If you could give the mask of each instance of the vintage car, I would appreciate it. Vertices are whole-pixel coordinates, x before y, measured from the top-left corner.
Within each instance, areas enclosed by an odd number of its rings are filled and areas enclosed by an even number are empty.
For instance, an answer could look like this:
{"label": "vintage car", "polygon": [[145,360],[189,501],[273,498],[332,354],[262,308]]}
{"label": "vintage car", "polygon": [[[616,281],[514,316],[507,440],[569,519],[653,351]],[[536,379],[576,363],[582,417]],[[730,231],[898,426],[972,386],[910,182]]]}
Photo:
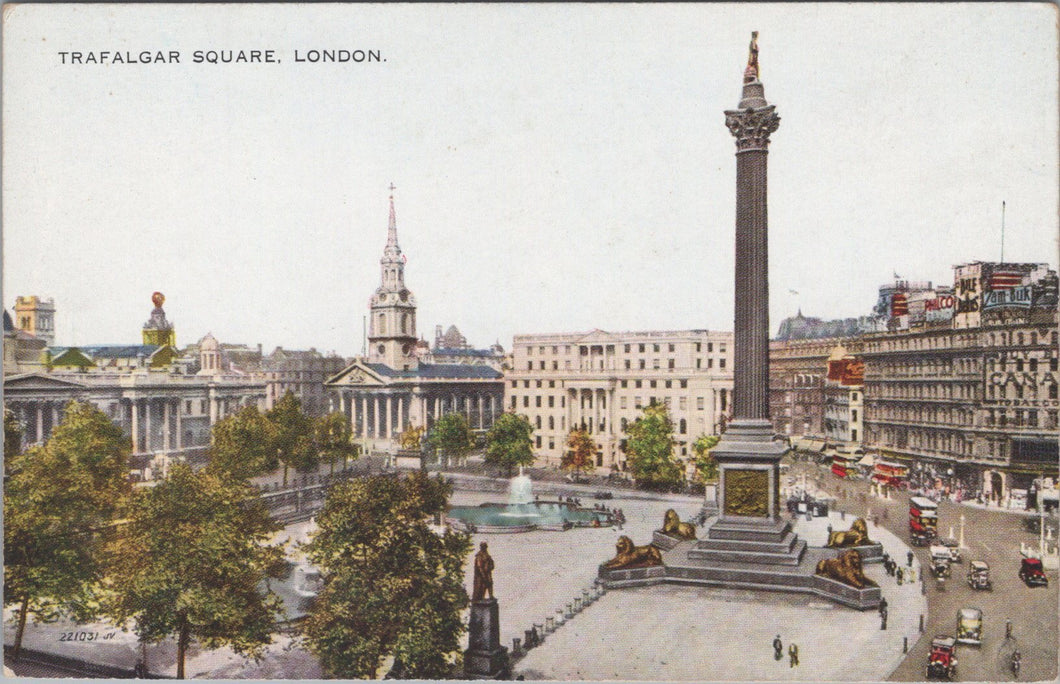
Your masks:
{"label": "vintage car", "polygon": [[910,529],[910,542],[912,546],[920,547],[929,546],[932,540],[932,536],[928,532]]}
{"label": "vintage car", "polygon": [[962,563],[963,560],[958,541],[952,538],[943,538],[939,540],[939,544],[946,547],[949,551],[952,563]]}
{"label": "vintage car", "polygon": [[943,577],[949,577],[951,573],[950,565],[951,561],[951,557],[947,547],[939,545],[932,545],[929,549],[931,560],[931,569],[932,573],[936,578]]}
{"label": "vintage car", "polygon": [[931,650],[929,656],[927,668],[927,679],[954,679],[957,670],[956,639],[949,636],[942,635],[934,638],[931,643]]}
{"label": "vintage car", "polygon": [[1041,560],[1037,558],[1023,558],[1019,572],[1019,578],[1029,586],[1047,586],[1048,580],[1043,568]]}
{"label": "vintage car", "polygon": [[961,608],[957,614],[957,627],[956,638],[957,642],[974,645],[982,645],[982,639],[983,615],[981,610],[976,608]]}
{"label": "vintage car", "polygon": [[992,584],[989,575],[989,567],[987,563],[983,561],[971,561],[967,576],[967,580],[970,587],[977,590],[992,590]]}

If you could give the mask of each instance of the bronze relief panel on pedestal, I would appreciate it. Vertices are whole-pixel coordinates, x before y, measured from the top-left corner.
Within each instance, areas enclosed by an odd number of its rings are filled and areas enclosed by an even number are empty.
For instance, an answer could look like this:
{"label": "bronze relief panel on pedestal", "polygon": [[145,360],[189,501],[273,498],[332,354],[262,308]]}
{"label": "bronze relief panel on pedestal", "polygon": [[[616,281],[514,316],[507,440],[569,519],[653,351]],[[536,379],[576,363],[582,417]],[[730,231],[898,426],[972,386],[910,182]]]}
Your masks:
{"label": "bronze relief panel on pedestal", "polygon": [[769,472],[765,470],[752,470],[726,469],[724,476],[725,488],[724,492],[725,506],[724,514],[729,515],[765,517],[769,515]]}

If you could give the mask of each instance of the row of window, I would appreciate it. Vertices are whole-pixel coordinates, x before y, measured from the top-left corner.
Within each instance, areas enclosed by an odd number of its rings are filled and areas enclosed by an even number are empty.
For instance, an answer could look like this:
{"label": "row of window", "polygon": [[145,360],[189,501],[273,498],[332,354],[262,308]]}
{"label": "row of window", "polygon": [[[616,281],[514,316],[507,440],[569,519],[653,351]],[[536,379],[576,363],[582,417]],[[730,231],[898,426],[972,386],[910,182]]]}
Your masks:
{"label": "row of window", "polygon": [[[669,408],[673,405],[671,397],[646,397],[648,404],[642,402],[642,396],[633,396],[633,408],[640,409],[654,401],[655,403],[664,404]],[[533,397],[535,408],[556,408],[556,397],[552,395],[538,396]],[[687,409],[688,404],[687,397],[682,396],[678,398],[678,409],[683,411]],[[519,408],[519,397],[511,394],[509,407],[513,410]],[[705,397],[699,395],[696,399],[696,410],[705,410]],[[522,394],[522,408],[531,408],[531,396]],[[619,396],[619,409],[628,409],[627,396]],[[559,408],[566,408],[565,395],[560,395],[559,400]],[[582,401],[581,409],[588,410],[592,408],[591,402]],[[606,410],[606,397],[601,397],[600,409]]]}
{"label": "row of window", "polygon": [[[964,347],[976,347],[984,343],[987,347],[1038,345],[1040,340],[1043,345],[1047,339],[1045,331],[1028,331],[1003,331],[986,333],[981,343],[977,334],[963,334],[951,336],[941,335],[922,337],[901,337],[893,339],[871,340],[866,345],[866,352],[941,349],[948,349]],[[1058,343],[1058,331],[1053,331],[1048,334],[1049,344],[1055,347]]]}
{"label": "row of window", "polygon": [[[578,364],[577,370],[617,370],[615,364],[610,361],[605,363],[605,359],[598,359],[595,364],[591,361],[584,361]],[[560,370],[560,360],[539,360],[537,364],[536,370],[551,370],[556,371]],[[640,359],[634,367],[633,360],[626,359],[623,365],[624,370],[648,370],[647,359]],[[703,358],[698,356],[695,360],[695,368],[699,370],[706,369],[711,369],[715,367],[713,357]],[[666,368],[670,370],[677,370],[676,359],[666,359]],[[658,370],[663,368],[661,359],[652,359],[651,369]],[[717,368],[723,370],[727,368],[727,359],[721,356],[718,360]],[[562,370],[572,370],[574,366],[570,360],[564,360]],[[534,361],[526,360],[526,370],[531,371],[535,370]],[[680,369],[686,369],[683,365]]]}
{"label": "row of window", "polygon": [[[652,352],[657,353],[662,351],[663,343],[640,343],[638,344],[623,344],[623,350],[625,354],[634,353],[634,347],[637,353],[645,353]],[[579,355],[605,354],[615,354],[616,344],[606,345],[579,345]],[[544,355],[549,345],[537,345],[538,355]],[[667,351],[672,353],[676,351],[676,343],[666,343]],[[705,345],[707,353],[712,353],[714,349],[714,343],[708,341]],[[694,345],[695,352],[702,352],[704,344],[697,341]],[[559,354],[560,345],[550,345],[552,355]],[[563,354],[572,354],[572,345],[563,345]],[[534,355],[535,346],[529,345],[525,348],[527,355]],[[726,343],[719,343],[718,350],[721,354],[726,352]]]}

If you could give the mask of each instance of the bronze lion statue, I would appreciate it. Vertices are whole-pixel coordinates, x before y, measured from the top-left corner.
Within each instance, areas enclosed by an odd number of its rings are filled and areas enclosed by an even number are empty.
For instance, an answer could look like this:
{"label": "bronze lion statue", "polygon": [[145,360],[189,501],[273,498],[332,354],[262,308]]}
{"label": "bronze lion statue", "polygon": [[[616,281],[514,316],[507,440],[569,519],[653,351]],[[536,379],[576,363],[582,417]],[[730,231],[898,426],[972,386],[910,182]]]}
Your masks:
{"label": "bronze lion statue", "polygon": [[877,586],[877,584],[864,576],[861,555],[854,549],[850,549],[833,558],[820,560],[816,568],[816,574],[839,581],[850,586],[861,589],[861,588]]}
{"label": "bronze lion statue", "polygon": [[659,549],[651,545],[636,547],[629,536],[621,536],[618,540],[616,546],[616,557],[604,563],[602,567],[609,570],[648,567],[662,565],[662,557]]}
{"label": "bronze lion statue", "polygon": [[853,521],[850,530],[833,531],[830,535],[826,546],[830,548],[837,548],[866,545],[872,543],[868,536],[866,521],[862,518],[858,518]]}
{"label": "bronze lion statue", "polygon": [[696,538],[695,527],[692,523],[682,522],[674,509],[668,509],[665,514],[662,532],[669,536],[687,540],[692,540]]}

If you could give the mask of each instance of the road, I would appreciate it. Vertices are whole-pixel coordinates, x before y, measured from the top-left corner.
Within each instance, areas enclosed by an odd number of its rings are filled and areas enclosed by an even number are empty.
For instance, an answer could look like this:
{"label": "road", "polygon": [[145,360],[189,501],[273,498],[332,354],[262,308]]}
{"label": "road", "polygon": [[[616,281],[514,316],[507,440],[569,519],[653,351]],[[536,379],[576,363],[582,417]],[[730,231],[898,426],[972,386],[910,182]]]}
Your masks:
{"label": "road", "polygon": [[[925,679],[931,636],[939,634],[955,635],[956,613],[961,607],[977,607],[984,611],[984,639],[981,647],[959,645],[957,679],[961,681],[1013,681],[1010,664],[1011,653],[1018,647],[1022,656],[1022,667],[1019,679],[1023,681],[1052,681],[1057,678],[1058,604],[1057,572],[1048,570],[1050,583],[1047,588],[1030,588],[1019,580],[1020,541],[1037,545],[1038,536],[1025,530],[1022,515],[965,506],[944,501],[939,503],[939,533],[946,537],[952,526],[955,536],[959,534],[961,514],[965,516],[965,548],[963,563],[952,565],[953,573],[942,592],[938,590],[929,576],[927,588],[929,607],[923,638],[911,646],[908,657],[889,678],[895,681],[919,681]],[[858,515],[879,514],[881,524],[904,539],[908,538],[908,494],[895,494],[890,502],[871,496],[867,481],[841,481],[828,470],[799,462],[792,469],[791,474],[807,473],[818,478],[821,488],[837,496],[839,509]],[[990,565],[993,591],[975,591],[966,584],[965,576],[970,560],[984,560]],[[923,568],[929,566],[929,550],[925,547],[913,549]],[[1005,619],[1012,619],[1013,639],[1005,639]]]}

